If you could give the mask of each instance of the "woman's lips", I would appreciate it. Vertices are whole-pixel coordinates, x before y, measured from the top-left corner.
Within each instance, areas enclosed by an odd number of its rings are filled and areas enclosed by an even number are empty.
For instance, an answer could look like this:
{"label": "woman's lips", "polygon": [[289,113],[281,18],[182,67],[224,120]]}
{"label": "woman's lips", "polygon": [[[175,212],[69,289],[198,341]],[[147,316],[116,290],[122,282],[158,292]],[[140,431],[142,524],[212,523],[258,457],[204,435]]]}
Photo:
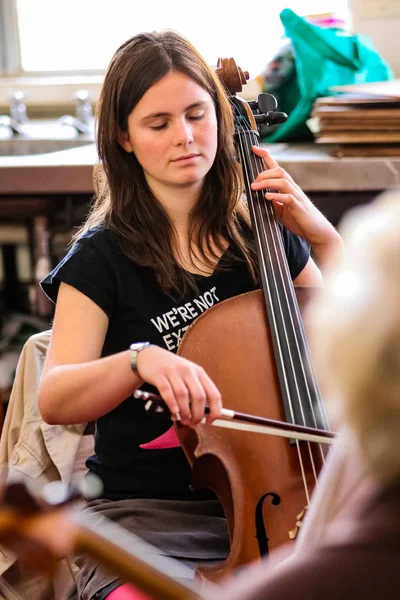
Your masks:
{"label": "woman's lips", "polygon": [[182,162],[194,159],[199,157],[201,155],[197,154],[189,154],[187,155],[183,155],[173,160],[173,162]]}

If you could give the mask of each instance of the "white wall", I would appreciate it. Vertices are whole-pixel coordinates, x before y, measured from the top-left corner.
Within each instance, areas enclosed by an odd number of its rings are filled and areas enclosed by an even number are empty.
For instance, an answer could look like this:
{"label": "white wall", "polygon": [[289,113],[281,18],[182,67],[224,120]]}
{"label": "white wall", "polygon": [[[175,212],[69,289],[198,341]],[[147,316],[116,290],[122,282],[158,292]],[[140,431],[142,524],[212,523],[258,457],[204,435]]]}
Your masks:
{"label": "white wall", "polygon": [[376,48],[380,54],[390,65],[398,77],[400,77],[400,54],[399,49],[400,27],[400,0],[349,0],[349,6],[351,13],[354,33],[359,33],[370,37]]}

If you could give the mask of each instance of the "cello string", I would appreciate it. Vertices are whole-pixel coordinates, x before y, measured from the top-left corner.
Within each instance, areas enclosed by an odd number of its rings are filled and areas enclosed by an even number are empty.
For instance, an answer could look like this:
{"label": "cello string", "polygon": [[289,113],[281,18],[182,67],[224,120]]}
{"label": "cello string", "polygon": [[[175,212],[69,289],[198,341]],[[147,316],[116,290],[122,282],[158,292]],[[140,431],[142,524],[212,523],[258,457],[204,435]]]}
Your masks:
{"label": "cello string", "polygon": [[[267,242],[266,247],[270,261],[270,265],[273,277],[273,283],[276,293],[279,310],[284,329],[284,335],[287,346],[290,359],[290,364],[292,368],[292,378],[294,382],[296,379],[293,372],[295,372],[286,324],[283,313],[283,309],[278,291],[278,279],[277,274],[274,269],[274,262],[272,258],[271,246],[268,243],[268,238],[264,227],[264,238]],[[251,179],[254,180],[259,171],[257,165],[255,168],[250,164],[246,166],[246,173],[245,175],[249,187],[250,184],[250,177],[248,173],[249,167],[252,172],[251,175]],[[262,215],[259,209],[259,204],[264,201],[261,192],[256,192],[259,201],[258,206],[253,207],[258,211],[261,227],[263,227],[262,220]],[[292,399],[289,392],[289,398],[292,420],[295,422]],[[273,226],[270,215],[267,212],[267,217],[269,221],[270,228],[271,230]],[[261,236],[259,230],[258,231],[259,225],[257,221],[257,234],[261,245]],[[289,367],[284,364],[282,357],[282,366],[286,374]],[[248,153],[252,152],[249,143],[247,149]],[[302,411],[303,424],[305,424],[304,412]],[[299,391],[297,387],[297,395],[300,399]],[[282,279],[282,271],[279,274]],[[276,255],[276,248],[274,248],[275,252]],[[243,148],[242,151],[244,155]]]}
{"label": "cello string", "polygon": [[[264,213],[267,217],[267,221],[271,235],[275,254],[278,258],[277,243],[283,257],[284,251],[282,240],[273,211],[271,204],[271,210],[267,210],[267,205],[263,196],[263,192],[261,192],[261,202],[258,203],[259,214],[265,238],[268,243],[268,237],[266,229],[266,221],[262,217],[262,207],[264,207]],[[287,290],[284,284],[286,275],[287,280],[290,275],[286,261],[280,261],[276,260],[279,275],[282,282],[285,296],[286,306],[286,311],[289,316],[292,332],[296,345],[300,366],[303,367],[302,359],[294,325],[292,313],[289,307],[289,301],[287,295]],[[304,425],[306,421],[303,408],[302,399],[299,388],[297,384],[297,378],[292,355],[293,349],[287,334],[286,323],[282,316],[290,360],[297,398],[297,402],[300,408],[302,418]],[[301,471],[308,504],[310,500],[310,496],[304,468],[303,455],[303,448],[297,439],[296,443]],[[264,162],[260,157],[254,157],[254,163],[252,175],[254,180],[257,174],[266,168]],[[312,450],[309,442],[307,442],[308,457],[311,464],[315,483],[317,483],[317,477]],[[308,396],[310,396],[310,391],[308,385],[306,385],[306,391]],[[305,376],[304,368],[302,368],[303,380]],[[279,299],[279,306],[282,312],[282,306]],[[253,154],[251,147],[247,150]],[[293,288],[291,281],[289,287]],[[274,263],[271,268],[274,270]],[[316,426],[315,419],[313,424]]]}
{"label": "cello string", "polygon": [[[289,330],[283,317],[283,310],[280,297],[278,295],[278,301],[284,327],[284,332],[288,349],[293,378],[295,384],[298,406],[299,404],[303,424],[306,424],[306,420],[300,392],[297,382],[298,377],[295,376],[295,370],[293,355],[293,348],[290,342]],[[267,218],[269,229],[271,233],[274,255],[278,258],[277,243],[282,254],[284,253],[282,240],[277,227],[276,219],[272,214],[272,210],[265,210],[264,212]],[[288,316],[291,327],[290,331],[296,344],[297,356],[300,364],[302,367],[302,359],[292,315],[289,306],[289,301],[286,288],[282,284],[286,306],[286,312]],[[278,274],[280,281],[284,284],[285,280],[289,275],[286,262],[282,263],[277,260],[272,263],[272,271],[277,263],[278,268]],[[266,204],[262,190],[259,195],[258,212],[263,230],[264,236],[268,244],[268,238],[265,221],[262,217],[262,206]],[[253,177],[263,170],[260,167],[265,165],[261,159],[259,159],[253,169]],[[303,367],[302,372],[304,382],[307,383]],[[310,396],[310,391],[306,384],[307,395]],[[252,152],[250,146],[247,151]],[[275,283],[277,278],[274,272]],[[316,427],[316,422],[314,417],[314,424]]]}
{"label": "cello string", "polygon": [[[299,344],[298,335],[294,325],[292,312],[289,307],[288,291],[290,293],[293,305],[295,309],[299,326],[301,326],[301,320],[299,309],[295,296],[294,287],[291,280],[287,262],[276,260],[280,276],[282,280],[288,315],[291,323],[294,342],[296,347],[298,360],[300,365],[303,380],[315,427],[317,427],[317,424],[308,381]],[[271,234],[275,253],[278,256],[276,244],[278,244],[282,256],[284,252],[282,237],[279,232],[276,220],[271,210],[267,210],[267,205],[263,196],[262,191],[262,200],[259,204],[259,213],[264,233],[265,238],[268,239],[266,228],[265,219],[261,218],[263,206]],[[303,421],[305,425],[305,417],[301,394],[297,385],[297,379],[293,363],[292,354],[293,348],[291,347],[289,339],[287,339],[288,349],[292,363],[292,369],[297,396],[298,404],[300,408]],[[254,157],[253,175],[257,174],[263,170],[264,162],[260,157]],[[308,442],[308,453],[315,481],[317,484],[317,477],[314,456],[311,446]],[[300,327],[299,331],[303,343],[307,351],[304,329]],[[321,445],[318,445],[320,456],[323,464],[325,461],[325,455]],[[258,141],[255,135],[255,145],[258,145]],[[253,152],[250,147],[247,152]],[[319,394],[317,393],[317,402],[319,399]],[[314,379],[314,385],[316,388],[316,382]]]}
{"label": "cello string", "polygon": [[[272,290],[269,285],[266,290],[269,298],[269,303],[272,313],[272,320],[271,325],[274,329],[275,339],[277,340],[279,359],[281,365],[284,378],[284,383],[287,396],[289,400],[289,405],[292,421],[295,422],[293,408],[291,404],[290,391],[287,374],[284,363],[281,342],[278,332],[277,320],[271,295]],[[259,269],[264,271],[265,280],[267,280],[267,271],[265,263],[265,257],[261,253]],[[254,234],[257,238],[261,247],[261,238],[258,221],[254,218],[254,225],[255,229]],[[243,173],[248,185],[250,183],[247,171],[248,167],[242,160]],[[244,150],[242,144],[242,136],[238,135],[239,143],[243,158],[244,158]],[[253,209],[255,210],[254,204]]]}
{"label": "cello string", "polygon": [[[250,170],[253,181],[261,170],[261,164],[264,165],[263,161],[258,156],[253,159],[251,145],[248,136],[244,135],[244,144],[247,146],[247,155],[249,158],[249,164],[245,163],[245,175],[248,186],[250,184],[248,172]],[[281,314],[291,366],[293,379],[304,425],[305,423],[305,418],[299,389],[292,356],[292,349],[290,344],[285,320],[283,317],[282,305],[280,301],[279,294],[277,294],[279,307]],[[265,205],[265,201],[262,192],[257,192],[258,201],[262,195],[261,202],[257,202],[257,207],[260,221],[264,232],[264,238],[267,242],[267,248],[270,256],[271,250],[268,243],[268,238],[265,226],[265,222],[262,218],[261,206]],[[301,448],[297,439],[296,442],[298,454],[307,501],[309,502],[309,496],[308,485],[306,481]],[[284,287],[286,303],[287,303],[287,312],[289,315],[294,337],[296,342],[300,364],[303,367],[300,350],[298,345],[291,313],[289,309],[289,305],[285,287]],[[266,210],[265,213],[267,217],[270,231],[277,230],[276,220],[273,216],[271,211]],[[315,481],[317,480],[313,454],[309,442],[307,442],[308,453]],[[280,279],[284,281],[284,273],[288,276],[288,268],[283,272],[281,264],[277,261]],[[275,286],[277,289],[277,275],[274,271],[274,261],[271,261],[271,267]],[[293,420],[293,414],[292,399],[289,395],[290,408]],[[276,256],[277,254],[276,241],[273,237],[273,243]],[[310,394],[309,389],[307,384],[306,389],[309,396]],[[283,253],[283,244],[279,248]],[[305,376],[304,367],[303,369],[303,379]],[[244,150],[242,145],[242,153],[244,157]],[[243,136],[239,136],[240,141]],[[259,158],[258,162],[255,158]],[[242,126],[242,133],[244,129]],[[281,236],[277,238],[280,240]]]}
{"label": "cello string", "polygon": [[[305,387],[306,397],[313,421],[315,427],[321,427],[316,418],[315,408],[310,389],[314,389],[315,399],[317,404],[316,409],[318,409],[323,429],[329,430],[325,411],[323,406],[314,371],[312,367],[310,354],[307,341],[293,284],[289,272],[287,263],[281,261],[278,263],[279,269],[284,269],[281,273],[283,284],[285,297],[288,307],[291,299],[291,303],[295,313],[288,309],[289,316],[293,329],[293,336],[302,375],[302,381]],[[272,232],[274,237],[273,242],[278,243],[281,253],[284,253],[283,242],[282,237],[279,233],[277,227],[273,227]],[[263,201],[260,205],[260,212],[263,206],[271,228],[271,211],[266,210],[267,206],[263,197]],[[310,458],[316,481],[317,481],[313,450],[310,447],[309,452]],[[319,444],[318,448],[322,463],[326,462],[323,448]],[[299,403],[304,421],[303,397],[298,395]],[[295,315],[297,318],[297,322],[298,329],[295,329],[293,321]],[[302,342],[304,353],[300,350],[299,339]],[[262,223],[265,231],[265,221],[263,218]],[[256,138],[256,144],[258,147],[258,141]],[[259,163],[263,160],[259,158]],[[307,368],[305,365],[305,360],[307,363]]]}
{"label": "cello string", "polygon": [[[291,280],[289,286],[285,286],[285,275],[288,280],[289,274],[287,262],[276,261],[280,277],[283,282],[284,297],[291,326],[304,383],[307,396],[311,403],[310,390],[307,381],[299,345],[293,321],[293,316],[289,306],[289,300],[287,294],[287,288],[294,290]],[[280,250],[283,256],[284,251],[282,239],[277,226],[276,220],[271,210],[266,210],[267,206],[263,196],[259,206],[259,213],[265,238],[268,239],[265,220],[261,218],[262,212],[262,207],[265,207],[264,213],[267,215],[267,221],[272,237],[273,246],[275,254],[278,255],[276,243],[278,243]],[[291,363],[292,371],[297,397],[297,402],[300,408],[302,418],[304,425],[306,422],[302,400],[296,376],[292,353],[293,347],[287,334],[285,327],[286,339]],[[307,482],[305,476],[303,457],[303,445],[302,447],[296,439],[296,444],[298,447],[299,462],[303,477],[304,484],[308,505],[310,501],[310,496]],[[315,483],[317,485],[317,476],[313,453],[310,443],[307,442],[308,457],[310,462]],[[259,158],[252,173],[253,177],[264,169],[264,161]],[[319,444],[322,460],[324,462],[324,456],[322,448]],[[313,413],[314,426],[317,426],[315,416]],[[287,321],[283,320],[285,326]],[[251,148],[247,149],[252,152]],[[295,306],[298,304],[296,300]]]}
{"label": "cello string", "polygon": [[[275,306],[272,302],[271,295],[270,295],[271,309],[273,313],[276,337],[280,350],[279,356],[281,364],[282,370],[285,376],[285,381],[289,405],[292,421],[295,422],[292,400],[288,383],[288,379],[287,366],[284,362],[282,348],[282,341],[278,331],[276,314],[275,313]],[[282,308],[279,297],[277,279],[274,269],[274,263],[272,259],[270,246],[267,244],[266,250],[267,250],[269,259],[270,267],[272,271],[273,279],[272,283],[277,297],[277,303],[280,310],[282,320],[284,323],[282,311]],[[249,190],[250,188],[250,179],[255,179],[255,172],[252,173],[253,176],[249,175],[249,169],[251,169],[252,165],[245,162],[244,167],[245,173],[244,173]],[[255,219],[256,232],[260,246],[262,245],[259,219]],[[267,272],[264,256],[262,258],[262,267],[264,270],[264,276],[266,281],[268,281]],[[240,141],[243,159],[246,155],[243,146],[242,138],[244,138],[246,142],[246,137],[241,136]],[[256,203],[253,203],[253,209],[256,214],[257,212],[257,207]],[[271,291],[270,286],[268,286],[269,295]],[[286,339],[287,341],[287,332],[284,331]],[[259,198],[259,192],[256,192],[256,196]],[[252,149],[247,148],[247,152]]]}
{"label": "cello string", "polygon": [[[308,504],[309,502],[310,496],[306,479],[299,441],[296,439],[296,446],[302,477],[303,484]],[[243,174],[246,180],[248,189],[251,191],[249,173],[249,167],[251,168],[251,160],[249,166],[246,160],[242,161],[243,170]],[[244,129],[240,125],[240,129],[243,135],[238,134],[239,143],[243,159],[245,158],[244,148],[243,147],[242,138],[246,139],[245,133],[243,136]],[[289,392],[288,394],[289,406],[293,422],[295,423],[291,396]],[[255,233],[258,238],[261,247],[261,238],[259,230],[259,226],[256,219],[254,219],[256,231]],[[287,375],[286,370],[284,367],[282,355],[280,353],[280,359],[282,362],[283,371],[285,375],[285,384],[287,384]],[[265,268],[265,279],[267,282],[265,262],[263,256],[261,268]],[[248,156],[250,156],[251,148],[247,148]],[[255,203],[251,203],[251,207],[255,210]],[[274,316],[274,326],[276,330],[276,324],[275,315]],[[268,295],[270,293],[269,285],[267,286]],[[273,261],[271,261],[271,268],[273,272]],[[267,245],[268,251],[270,255],[270,247]],[[274,283],[276,288],[275,273],[274,276]],[[258,193],[257,191],[256,196],[259,197]],[[252,181],[256,178],[253,176]],[[273,308],[272,304],[270,308]]]}
{"label": "cello string", "polygon": [[[317,422],[311,396],[308,378],[307,378],[302,355],[299,345],[299,341],[293,321],[293,315],[289,307],[289,302],[288,293],[290,294],[293,306],[296,311],[297,320],[300,327],[300,333],[302,341],[306,351],[305,353],[310,366],[311,366],[309,353],[305,333],[303,329],[297,301],[295,297],[294,287],[292,283],[286,262],[277,261],[283,286],[287,307],[287,311],[291,323],[294,341],[296,346],[299,363],[302,371],[303,381],[306,389],[308,401],[310,407],[315,427],[317,427]],[[265,220],[261,218],[263,205],[272,236],[275,254],[278,255],[276,244],[277,243],[282,254],[284,253],[282,238],[276,224],[276,220],[268,209],[262,192],[262,201],[258,204],[261,223],[264,231],[265,240],[267,237],[267,233],[265,227]],[[295,370],[293,364],[293,360],[291,356],[293,376],[295,381],[298,403],[300,408],[303,421],[305,425],[305,418],[301,395],[297,385],[297,379],[294,375]],[[264,161],[259,157],[254,157],[253,176],[261,172]],[[312,451],[309,447],[309,454],[315,478],[316,480],[316,471]],[[317,389],[314,371],[310,367],[309,371],[312,376],[312,381],[314,385],[314,389]],[[322,462],[325,462],[325,453],[320,445],[319,450]],[[324,427],[327,429],[324,411],[320,405],[320,412],[323,418]],[[292,350],[289,340],[287,339],[288,348],[290,355]],[[321,401],[318,392],[316,395],[318,405]],[[257,138],[255,136],[254,143],[258,146]],[[252,152],[251,147],[248,147],[248,153]],[[250,145],[247,139],[247,145]]]}
{"label": "cello string", "polygon": [[[311,464],[313,472],[316,485],[318,485],[318,479],[315,464],[314,462],[312,448],[309,441],[307,441],[307,443],[309,454],[311,458]],[[325,456],[322,449],[322,444],[318,443],[318,448],[321,454],[322,463],[326,462],[325,461]]]}
{"label": "cello string", "polygon": [[[297,355],[302,374],[302,381],[306,389],[310,409],[313,420],[314,426],[319,426],[315,413],[315,407],[311,395],[310,385],[313,385],[317,407],[319,410],[323,427],[328,430],[327,422],[314,372],[311,366],[310,355],[307,342],[293,285],[288,268],[287,261],[277,260],[284,291],[288,315],[292,326],[292,331],[293,337],[297,351]],[[263,208],[268,221],[275,253],[278,259],[284,256],[283,241],[276,223],[276,219],[271,210],[267,210],[268,206],[263,197],[258,205],[260,209],[259,214]],[[299,340],[301,340],[304,348],[304,353],[308,363],[308,367],[307,372],[311,375],[310,380],[307,376],[304,364],[304,357],[300,349]],[[264,166],[262,159],[259,157],[252,157],[260,163],[252,169],[257,173],[263,170],[260,166]],[[268,239],[265,229],[266,224],[265,219],[261,219],[261,223],[264,230],[264,236]],[[295,315],[297,318],[297,325],[298,329],[296,330],[293,320]],[[290,299],[292,304],[295,314],[289,309],[290,305]],[[280,249],[280,256],[275,245],[278,244]],[[303,421],[304,415],[303,405],[301,405]],[[255,137],[254,144],[258,146],[258,141]],[[252,148],[248,148],[249,153]]]}
{"label": "cello string", "polygon": [[[281,262],[277,264],[287,277],[282,276],[285,297],[288,307],[291,302],[294,313],[290,310],[288,312],[293,330],[293,337],[302,377],[303,390],[305,391],[306,395],[305,399],[310,409],[313,422],[315,427],[321,427],[316,418],[311,393],[311,389],[313,389],[318,406],[320,399],[319,391],[313,374],[311,381],[307,378],[304,362],[304,354],[310,362],[310,358],[305,333],[302,324],[299,307],[295,293],[294,287],[289,275],[287,264]],[[314,451],[315,445],[311,446],[308,442],[307,445],[308,455],[314,478],[316,484],[318,484],[317,473],[314,457]],[[300,395],[298,387],[296,386],[298,401],[300,407],[303,420],[305,419],[304,414],[303,395]],[[317,448],[322,464],[325,462],[325,455],[323,447],[319,444]],[[282,253],[284,253],[282,237],[278,234],[278,238],[273,240],[275,246],[277,242]],[[322,418],[323,429],[328,429],[326,426],[326,420]],[[304,353],[301,352],[299,343],[300,339],[303,345]],[[297,316],[297,324],[298,328],[296,330],[293,320]],[[320,408],[320,414],[324,418],[324,411]],[[265,206],[265,201],[263,198],[263,203],[261,207]],[[264,229],[266,223],[263,219]],[[269,223],[271,227],[270,218]]]}
{"label": "cello string", "polygon": [[[306,372],[310,375],[311,381],[316,392],[316,403],[325,429],[329,430],[327,418],[322,402],[314,370],[312,366],[307,340],[303,326],[298,304],[293,284],[290,275],[287,262],[278,262],[280,269],[284,269],[281,275],[287,303],[289,307],[289,296],[294,310],[296,314],[299,330],[297,335],[293,322],[293,316],[291,311],[288,313],[291,320],[294,333],[294,339],[296,344],[298,357],[303,374],[303,380],[307,389],[308,404],[310,409],[315,426],[319,426],[315,413],[315,407],[311,396],[308,378]],[[267,205],[263,197],[263,201],[260,205],[260,212],[263,208],[269,222],[274,245],[276,241],[280,248],[281,256],[284,252],[282,237],[276,225],[276,220],[274,217],[274,227],[271,227],[271,211],[267,211]],[[301,352],[299,345],[299,335],[304,348],[304,356]],[[264,161],[258,157],[254,157],[261,165]],[[259,146],[258,139],[255,138],[254,144]],[[265,220],[262,218],[262,224],[265,229]],[[304,363],[305,358],[307,363],[307,369],[305,368]],[[275,247],[275,255],[279,256],[276,249]]]}

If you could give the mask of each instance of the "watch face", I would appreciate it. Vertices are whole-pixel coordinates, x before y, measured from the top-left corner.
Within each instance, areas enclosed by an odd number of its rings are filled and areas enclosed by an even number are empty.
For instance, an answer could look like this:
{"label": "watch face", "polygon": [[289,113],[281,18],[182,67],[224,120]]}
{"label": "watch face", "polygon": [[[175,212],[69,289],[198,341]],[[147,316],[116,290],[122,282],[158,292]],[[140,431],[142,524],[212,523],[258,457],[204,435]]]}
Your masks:
{"label": "watch face", "polygon": [[130,350],[137,351],[139,351],[144,348],[150,343],[146,342],[137,342],[139,343],[134,343],[130,346]]}

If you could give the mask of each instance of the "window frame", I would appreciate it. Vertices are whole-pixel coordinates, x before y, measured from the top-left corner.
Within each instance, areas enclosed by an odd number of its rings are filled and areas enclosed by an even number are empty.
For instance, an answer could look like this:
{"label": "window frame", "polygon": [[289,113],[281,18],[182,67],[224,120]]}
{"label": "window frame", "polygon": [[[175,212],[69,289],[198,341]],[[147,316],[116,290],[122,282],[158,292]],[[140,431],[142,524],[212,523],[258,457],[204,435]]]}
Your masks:
{"label": "window frame", "polygon": [[2,77],[13,76],[20,75],[22,71],[21,66],[21,59],[19,39],[18,28],[17,13],[15,0],[0,0],[0,73]]}
{"label": "window frame", "polygon": [[19,34],[17,5],[16,0],[0,0],[0,77],[30,78],[67,77],[86,77],[90,78],[97,75],[104,75],[106,69],[87,69],[84,71],[71,69],[60,71],[31,71],[22,69],[22,61]]}
{"label": "window frame", "polygon": [[22,90],[27,96],[27,107],[33,107],[41,113],[46,113],[50,107],[61,107],[65,108],[73,106],[73,95],[80,90],[84,89],[88,91],[94,104],[97,102],[104,77],[105,70],[88,70],[84,72],[76,70],[36,72],[23,70],[22,65],[18,23],[17,5],[16,0],[0,0],[0,114],[8,111],[10,103],[10,97],[18,90]]}

